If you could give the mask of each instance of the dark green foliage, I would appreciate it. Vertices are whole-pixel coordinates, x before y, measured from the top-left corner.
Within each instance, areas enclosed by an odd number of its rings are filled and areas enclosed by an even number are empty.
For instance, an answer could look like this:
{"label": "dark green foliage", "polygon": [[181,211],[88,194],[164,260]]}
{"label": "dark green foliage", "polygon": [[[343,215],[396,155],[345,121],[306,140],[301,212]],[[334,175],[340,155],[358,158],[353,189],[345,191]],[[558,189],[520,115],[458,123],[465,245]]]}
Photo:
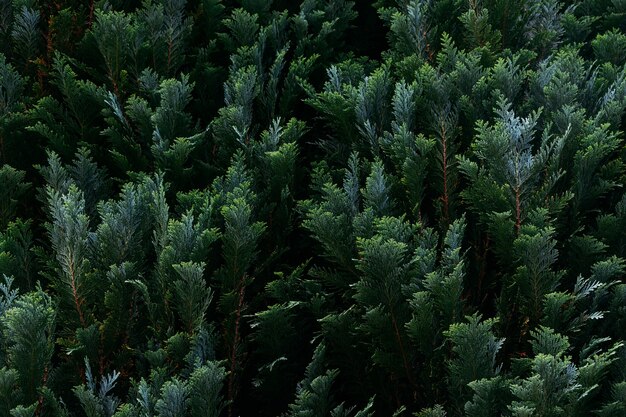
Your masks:
{"label": "dark green foliage", "polygon": [[24,181],[25,177],[25,172],[17,170],[8,165],[3,165],[0,169],[0,183],[3,185],[0,197],[0,227],[4,230],[10,222],[14,220],[17,213],[18,205],[19,200],[24,197],[24,196],[30,185]]}
{"label": "dark green foliage", "polygon": [[452,342],[455,357],[449,361],[448,368],[452,394],[459,399],[463,399],[466,388],[470,382],[495,376],[496,370],[496,356],[504,341],[503,339],[498,339],[491,333],[492,321],[480,322],[481,316],[472,316],[468,318],[468,323],[454,323],[444,335]]}
{"label": "dark green foliage", "polygon": [[[5,298],[4,302],[10,302],[9,306],[2,313],[1,319],[2,333],[6,340],[6,365],[17,372],[17,386],[20,392],[19,398],[22,404],[31,404],[38,400],[38,389],[46,384],[54,348],[54,336],[56,317],[54,306],[49,296],[40,290],[21,296],[13,301],[9,292],[9,298]],[[5,377],[12,377],[5,373]]]}
{"label": "dark green foliage", "polygon": [[536,1],[490,0],[163,0],[55,1],[0,0],[0,416],[176,417],[307,416],[623,417],[626,413],[626,156],[623,139],[626,116],[626,4],[623,0]]}

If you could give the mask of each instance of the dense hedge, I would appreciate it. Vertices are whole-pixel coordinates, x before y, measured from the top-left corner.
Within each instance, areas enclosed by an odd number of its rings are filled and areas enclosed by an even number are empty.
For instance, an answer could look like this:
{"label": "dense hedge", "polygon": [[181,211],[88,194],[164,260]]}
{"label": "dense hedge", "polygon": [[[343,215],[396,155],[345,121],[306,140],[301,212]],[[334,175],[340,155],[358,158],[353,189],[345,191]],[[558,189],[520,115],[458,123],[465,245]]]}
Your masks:
{"label": "dense hedge", "polygon": [[177,416],[454,416],[487,417],[626,416],[626,155],[623,139],[626,104],[626,2],[621,0],[301,0],[0,0],[0,416]]}

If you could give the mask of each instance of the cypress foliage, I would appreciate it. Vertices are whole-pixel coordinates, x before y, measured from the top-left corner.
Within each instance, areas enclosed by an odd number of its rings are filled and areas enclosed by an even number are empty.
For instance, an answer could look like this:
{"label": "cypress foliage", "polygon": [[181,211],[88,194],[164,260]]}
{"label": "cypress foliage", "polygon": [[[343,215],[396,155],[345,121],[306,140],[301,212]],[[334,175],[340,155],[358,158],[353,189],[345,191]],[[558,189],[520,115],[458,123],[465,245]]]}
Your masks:
{"label": "cypress foliage", "polygon": [[0,0],[0,417],[39,416],[74,417],[397,416],[536,417],[581,416],[623,417],[626,413],[626,159],[623,134],[626,123],[626,2],[617,0],[537,1],[485,0],[144,0],[74,1]]}

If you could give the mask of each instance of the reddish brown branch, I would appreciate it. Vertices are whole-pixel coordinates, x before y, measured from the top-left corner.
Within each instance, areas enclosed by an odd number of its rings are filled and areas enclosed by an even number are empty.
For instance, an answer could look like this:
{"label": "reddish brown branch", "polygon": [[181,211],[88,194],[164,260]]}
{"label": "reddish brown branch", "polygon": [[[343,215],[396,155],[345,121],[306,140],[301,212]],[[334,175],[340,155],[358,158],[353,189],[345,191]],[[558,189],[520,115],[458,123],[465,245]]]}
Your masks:
{"label": "reddish brown branch", "polygon": [[515,193],[516,215],[516,225],[515,223],[517,235],[518,234],[519,235],[521,227],[521,193],[519,187],[515,187]]}
{"label": "reddish brown branch", "polygon": [[443,202],[443,206],[444,218],[447,221],[449,218],[449,202],[448,179],[448,166],[447,161],[448,157],[447,140],[447,133],[445,123],[440,119],[442,149],[443,185],[443,194],[441,198]]}
{"label": "reddish brown branch", "polygon": [[427,34],[426,30],[422,30],[422,36],[424,40],[426,47],[425,45],[425,50],[427,54],[429,63],[430,62],[433,62],[434,56],[434,54],[430,47],[430,44],[428,43]]}
{"label": "reddish brown branch", "polygon": [[167,65],[167,69],[168,73],[169,73],[171,66],[172,53],[173,45],[171,38],[168,41],[168,48]]}
{"label": "reddish brown branch", "polygon": [[[43,395],[40,394],[37,403],[36,412],[35,410],[35,415],[39,416],[40,415],[43,408],[43,404],[44,400]],[[49,372],[47,365],[44,369],[44,372],[42,380],[42,386],[45,386],[47,382],[49,373]]]}
{"label": "reddish brown branch", "polygon": [[237,308],[235,312],[235,317],[234,332],[230,356],[230,371],[228,385],[228,396],[229,408],[228,413],[229,417],[232,417],[233,413],[233,406],[235,394],[235,376],[237,364],[237,353],[240,337],[240,329],[241,313],[243,309],[243,305],[245,293],[245,284],[244,286],[245,274],[239,284],[239,290]]}
{"label": "reddish brown branch", "polygon": [[51,60],[52,55],[54,51],[52,31],[53,17],[52,19],[52,15],[48,20],[48,29],[45,36],[46,44],[47,62],[49,63]]}
{"label": "reddish brown branch", "polygon": [[415,383],[412,375],[407,356],[401,336],[395,315],[390,306],[390,312],[394,329],[395,337],[399,347],[403,362],[403,364],[407,378],[413,387],[415,387]]}
{"label": "reddish brown branch", "polygon": [[94,0],[90,0],[89,9],[89,13],[87,23],[87,28],[90,29],[93,23],[94,11]]}

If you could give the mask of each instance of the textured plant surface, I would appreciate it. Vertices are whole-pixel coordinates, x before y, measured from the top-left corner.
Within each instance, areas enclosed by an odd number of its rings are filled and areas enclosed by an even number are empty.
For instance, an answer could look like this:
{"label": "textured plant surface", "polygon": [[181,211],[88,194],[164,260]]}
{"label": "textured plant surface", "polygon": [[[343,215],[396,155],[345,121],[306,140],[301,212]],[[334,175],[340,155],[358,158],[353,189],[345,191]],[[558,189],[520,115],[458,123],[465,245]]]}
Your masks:
{"label": "textured plant surface", "polygon": [[0,0],[0,416],[174,417],[299,416],[625,417],[626,413],[626,185],[626,0]]}

